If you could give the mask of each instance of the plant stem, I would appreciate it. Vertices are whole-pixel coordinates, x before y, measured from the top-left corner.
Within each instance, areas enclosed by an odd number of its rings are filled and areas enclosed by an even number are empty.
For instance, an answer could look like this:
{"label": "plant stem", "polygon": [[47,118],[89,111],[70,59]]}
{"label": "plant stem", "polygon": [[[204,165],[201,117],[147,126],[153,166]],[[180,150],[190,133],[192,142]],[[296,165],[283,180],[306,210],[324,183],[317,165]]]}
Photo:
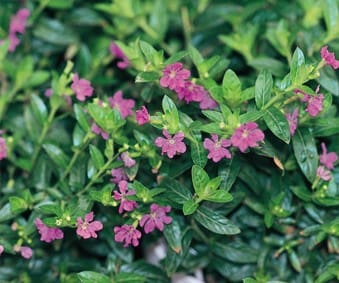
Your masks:
{"label": "plant stem", "polygon": [[33,153],[32,161],[30,171],[32,170],[36,162],[38,156],[40,152],[43,142],[52,123],[55,115],[58,108],[52,108],[50,112],[47,120],[43,127],[42,131],[39,137],[37,145]]}

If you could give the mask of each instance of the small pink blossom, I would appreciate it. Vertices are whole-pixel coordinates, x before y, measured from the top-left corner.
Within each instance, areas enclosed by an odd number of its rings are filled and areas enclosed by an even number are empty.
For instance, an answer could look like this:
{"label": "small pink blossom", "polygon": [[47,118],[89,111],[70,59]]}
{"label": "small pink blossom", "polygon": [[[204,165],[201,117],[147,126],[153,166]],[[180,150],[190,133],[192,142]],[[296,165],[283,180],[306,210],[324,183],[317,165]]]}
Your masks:
{"label": "small pink blossom", "polygon": [[186,150],[186,146],[184,142],[183,141],[184,137],[184,133],[180,132],[176,134],[172,137],[168,132],[167,130],[163,130],[163,135],[167,138],[160,137],[156,138],[155,143],[156,146],[162,148],[162,152],[161,154],[167,153],[168,158],[172,158],[178,153],[184,153]]}
{"label": "small pink blossom", "polygon": [[0,247],[0,257],[4,251],[4,248],[1,244]]}
{"label": "small pink blossom", "polygon": [[218,105],[218,104],[210,95],[207,91],[202,95],[202,99],[199,103],[199,105],[200,109],[204,110],[209,109],[215,109]]}
{"label": "small pink blossom", "polygon": [[45,90],[44,95],[47,97],[51,97],[53,93],[53,92],[52,88],[49,88]]}
{"label": "small pink blossom", "polygon": [[176,90],[178,88],[184,86],[184,84],[185,80],[189,78],[191,74],[189,70],[187,69],[183,69],[183,64],[178,62],[174,63],[166,66],[163,70],[163,75],[160,80],[160,85],[167,88],[167,87],[172,90]]}
{"label": "small pink blossom", "polygon": [[10,43],[9,46],[8,50],[9,52],[13,52],[15,51],[17,46],[19,45],[20,41],[16,34],[14,33],[10,33],[8,37]]}
{"label": "small pink blossom", "polygon": [[112,174],[111,182],[117,184],[121,181],[124,180],[128,180],[128,178],[123,167],[119,167],[111,170],[111,176]]}
{"label": "small pink blossom", "polygon": [[331,171],[327,170],[325,166],[319,166],[317,169],[317,176],[321,179],[325,181],[329,181],[332,177],[331,175]]}
{"label": "small pink blossom", "polygon": [[130,62],[128,58],[118,46],[118,45],[113,42],[110,45],[109,49],[111,53],[115,58],[120,59],[122,60],[117,62],[117,67],[121,69],[125,69],[130,66]]}
{"label": "small pink blossom", "polygon": [[85,215],[85,217],[84,222],[79,216],[77,219],[77,228],[76,233],[80,236],[86,239],[93,237],[93,238],[97,238],[97,236],[96,232],[102,230],[103,228],[103,224],[99,221],[93,221],[94,217],[94,214],[95,213],[91,212]]}
{"label": "small pink blossom", "polygon": [[27,20],[28,16],[29,18],[30,12],[28,9],[24,8],[19,10],[18,11],[13,17],[12,15],[10,23],[9,31],[11,34],[18,33],[24,34],[27,22]]}
{"label": "small pink blossom", "polygon": [[77,99],[80,101],[85,101],[86,99],[86,97],[91,97],[93,94],[94,89],[93,88],[91,85],[90,81],[89,81],[85,79],[79,79],[79,78],[78,74],[74,74],[72,79],[73,83],[72,82],[71,87],[75,94]]}
{"label": "small pink blossom", "polygon": [[327,149],[325,143],[321,143],[322,151],[323,151],[321,155],[320,156],[320,163],[326,167],[327,169],[331,169],[330,170],[334,168],[334,164],[338,159],[338,157],[336,153],[335,152],[331,152],[327,153]]}
{"label": "small pink blossom", "polygon": [[157,229],[161,231],[163,231],[164,228],[164,224],[168,224],[172,222],[172,218],[170,216],[165,215],[171,211],[171,207],[169,206],[162,207],[154,203],[154,204],[151,205],[150,210],[150,214],[147,214],[142,217],[140,221],[140,226],[145,228],[144,229],[145,233],[147,234]]}
{"label": "small pink blossom", "polygon": [[142,125],[148,123],[150,120],[150,116],[148,111],[146,107],[144,106],[143,105],[141,109],[136,111],[136,120],[139,125]]}
{"label": "small pink blossom", "polygon": [[20,249],[21,256],[26,259],[30,259],[31,258],[33,254],[33,250],[29,247],[25,246],[21,246]]}
{"label": "small pink blossom", "polygon": [[115,239],[116,242],[121,242],[119,243],[125,242],[124,247],[127,247],[132,244],[135,247],[139,245],[139,240],[141,237],[141,232],[138,230],[132,225],[129,225],[125,224],[120,227],[118,226],[114,227]]}
{"label": "small pink blossom", "polygon": [[95,123],[93,122],[91,126],[91,131],[96,134],[99,135],[101,135],[104,140],[107,140],[109,138],[109,134],[106,132]]}
{"label": "small pink blossom", "polygon": [[323,60],[325,61],[327,65],[329,65],[333,67],[333,69],[338,69],[339,67],[339,60],[336,59],[334,53],[328,51],[328,47],[327,45],[323,47],[322,46],[320,53]]}
{"label": "small pink blossom", "polygon": [[285,116],[289,124],[289,128],[291,136],[293,136],[296,130],[298,123],[298,108],[296,108],[293,112],[289,113],[288,112]]}
{"label": "small pink blossom", "polygon": [[314,96],[312,96],[308,94],[304,94],[302,101],[307,103],[306,113],[307,112],[308,112],[310,116],[314,117],[316,116],[322,111],[323,107],[323,103],[324,95],[322,94]]}
{"label": "small pink blossom", "polygon": [[[176,90],[177,95],[180,100],[185,100],[186,103],[193,102],[191,101],[197,102],[201,102],[209,94],[206,89],[202,86],[196,84],[191,81],[185,81],[182,86],[177,87]],[[205,103],[203,103],[202,106],[205,106]]]}
{"label": "small pink blossom", "polygon": [[120,203],[120,204],[118,212],[121,214],[122,213],[125,211],[133,211],[137,206],[137,205],[136,201],[132,200],[130,200],[126,197],[137,194],[136,193],[135,190],[128,190],[128,184],[127,182],[123,180],[124,181],[120,181],[118,185],[119,189],[119,191],[114,191],[114,199],[121,202]]}
{"label": "small pink blossom", "polygon": [[116,108],[120,113],[123,118],[125,118],[130,115],[133,115],[133,113],[132,109],[135,105],[135,101],[132,99],[125,99],[123,98],[123,94],[121,90],[119,90],[111,97],[109,99],[110,106],[113,108]]}
{"label": "small pink blossom", "polygon": [[258,146],[258,142],[260,142],[264,140],[264,133],[259,129],[257,124],[254,122],[250,122],[243,124],[239,127],[236,129],[231,138],[232,145],[236,147],[238,147],[241,152],[245,152],[249,147],[254,147]]}
{"label": "small pink blossom", "polygon": [[62,230],[58,228],[51,228],[45,225],[40,218],[36,218],[35,221],[35,225],[41,237],[40,236],[40,240],[49,243],[57,239],[62,239],[64,236],[64,234]]}
{"label": "small pink blossom", "polygon": [[203,145],[203,147],[209,151],[208,158],[213,160],[213,162],[219,162],[221,159],[226,158],[230,159],[231,158],[231,154],[227,147],[231,146],[231,141],[226,139],[221,139],[219,142],[218,137],[218,135],[212,133],[211,138],[213,139],[205,138]]}
{"label": "small pink blossom", "polygon": [[6,140],[2,137],[0,137],[0,160],[1,160],[7,157],[7,149]]}
{"label": "small pink blossom", "polygon": [[120,156],[122,161],[123,161],[125,167],[129,167],[127,168],[133,167],[136,163],[136,161],[132,158],[130,156],[128,152],[123,152]]}

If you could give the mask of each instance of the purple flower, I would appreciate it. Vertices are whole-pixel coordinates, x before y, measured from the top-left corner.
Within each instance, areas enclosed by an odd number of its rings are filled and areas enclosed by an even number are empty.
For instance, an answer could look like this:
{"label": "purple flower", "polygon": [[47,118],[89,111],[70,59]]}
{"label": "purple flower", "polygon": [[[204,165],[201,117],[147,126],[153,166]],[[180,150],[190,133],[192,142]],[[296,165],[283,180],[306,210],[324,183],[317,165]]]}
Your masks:
{"label": "purple flower", "polygon": [[318,96],[313,96],[306,94],[303,95],[302,101],[307,103],[306,113],[307,112],[308,112],[310,116],[314,117],[316,116],[322,111],[323,107],[323,102],[324,96],[325,95],[321,94]]}
{"label": "purple flower", "polygon": [[167,130],[163,130],[163,135],[167,138],[160,137],[156,138],[155,143],[156,146],[162,148],[162,152],[161,154],[167,153],[168,158],[172,158],[178,153],[184,153],[186,150],[186,145],[182,141],[184,138],[184,133],[180,132],[176,134],[172,137],[168,132]]}
{"label": "purple flower", "polygon": [[171,207],[169,206],[162,207],[154,203],[150,207],[150,214],[147,214],[142,217],[140,221],[140,226],[145,228],[144,229],[145,233],[147,234],[155,230],[156,229],[163,231],[164,227],[164,224],[168,224],[172,222],[172,218],[165,214],[171,212]]}
{"label": "purple flower", "polygon": [[[203,88],[205,87],[196,84],[191,81],[185,81],[182,86],[177,87],[176,90],[177,95],[180,100],[185,100],[186,104],[193,101],[195,102],[199,102],[203,101],[204,97],[210,94]],[[205,106],[204,102],[202,105]]]}
{"label": "purple flower", "polygon": [[217,107],[218,105],[218,104],[210,95],[207,91],[203,93],[202,99],[199,104],[200,109],[204,110],[209,109],[213,109]]}
{"label": "purple flower", "polygon": [[233,146],[238,147],[241,152],[245,152],[247,148],[251,147],[255,147],[258,146],[258,142],[260,142],[264,140],[264,134],[259,128],[258,130],[258,125],[254,122],[250,122],[243,124],[239,127],[236,129],[231,138],[231,142]]}
{"label": "purple flower", "polygon": [[36,218],[35,221],[35,225],[38,230],[39,234],[41,235],[40,240],[49,243],[57,239],[61,239],[65,236],[64,235],[61,229],[57,228],[51,228],[45,225],[40,218]]}
{"label": "purple flower", "polygon": [[148,111],[146,107],[144,106],[143,105],[141,109],[136,111],[136,120],[139,125],[142,125],[148,123],[150,120],[150,116]]}
{"label": "purple flower", "polygon": [[166,66],[163,70],[163,75],[160,80],[160,86],[168,88],[172,90],[176,90],[178,88],[183,86],[186,79],[188,79],[191,75],[189,70],[185,69],[183,69],[183,67],[182,63],[177,62]]}
{"label": "purple flower", "polygon": [[29,17],[30,13],[30,12],[28,9],[24,8],[19,10],[18,11],[14,16],[11,17],[11,18],[9,30],[10,34],[21,33],[22,35],[25,31],[27,19]]}
{"label": "purple flower", "polygon": [[134,166],[136,163],[136,161],[130,157],[130,156],[128,152],[123,152],[120,156],[124,164],[124,166],[129,168]]}
{"label": "purple flower", "polygon": [[95,123],[93,122],[91,127],[91,131],[96,134],[99,135],[101,135],[103,139],[107,140],[109,138],[109,134],[106,132]]}
{"label": "purple flower", "polygon": [[211,159],[215,162],[219,162],[221,159],[226,158],[230,159],[231,158],[231,154],[227,148],[231,145],[231,141],[226,139],[221,139],[219,142],[218,137],[216,134],[211,134],[212,139],[206,138],[205,139],[203,144],[204,148],[208,150],[209,151],[208,158]]}
{"label": "purple flower", "polygon": [[135,247],[139,245],[139,240],[137,240],[141,238],[141,232],[138,230],[132,225],[129,225],[125,224],[120,227],[118,226],[114,227],[115,239],[116,242],[121,242],[119,243],[125,242],[124,247],[128,247],[131,244]]}
{"label": "purple flower", "polygon": [[133,115],[133,113],[132,109],[135,105],[135,101],[132,99],[125,99],[123,98],[123,94],[121,90],[119,90],[111,97],[109,99],[110,106],[113,108],[116,108],[120,113],[123,118],[125,118],[130,115]]}
{"label": "purple flower", "polygon": [[112,169],[111,171],[112,179],[111,177],[111,182],[116,183],[114,184],[118,184],[120,181],[124,180],[128,180],[128,178],[123,167],[118,167],[120,168]]}
{"label": "purple flower", "polygon": [[93,88],[91,85],[90,81],[89,81],[85,79],[79,79],[79,78],[78,74],[74,74],[72,79],[73,83],[72,82],[71,87],[75,94],[77,99],[80,101],[85,101],[86,99],[86,97],[91,97],[93,94]]}
{"label": "purple flower", "polygon": [[10,33],[8,37],[10,43],[9,46],[8,51],[10,52],[14,52],[17,46],[19,45],[20,41],[18,37],[17,38],[16,34]]}
{"label": "purple flower", "polygon": [[0,137],[0,160],[1,160],[7,157],[7,151],[6,140],[2,137]]}
{"label": "purple flower", "polygon": [[338,69],[339,67],[339,60],[336,59],[334,53],[328,51],[328,47],[327,45],[323,47],[322,46],[320,53],[322,58],[328,66],[329,65],[333,67],[333,69]]}
{"label": "purple flower", "polygon": [[93,238],[97,238],[96,230],[97,231],[99,231],[103,229],[103,224],[99,221],[93,221],[94,217],[94,214],[95,213],[91,212],[85,215],[85,217],[84,222],[79,216],[77,219],[77,228],[76,233],[80,236],[86,239],[93,237]]}
{"label": "purple flower", "polygon": [[323,151],[321,155],[320,156],[320,163],[326,167],[326,168],[331,170],[332,168],[333,170],[334,166],[333,164],[338,160],[338,157],[336,153],[335,152],[331,152],[327,153],[327,149],[325,143],[321,143],[322,151]]}
{"label": "purple flower", "polygon": [[21,246],[20,249],[21,256],[26,259],[30,259],[31,258],[33,254],[33,250],[29,247],[25,246]]}
{"label": "purple flower", "polygon": [[118,46],[118,45],[113,42],[110,45],[109,49],[111,53],[115,58],[120,59],[122,60],[117,62],[117,67],[121,69],[125,69],[130,66],[130,62],[128,58]]}
{"label": "purple flower", "polygon": [[125,197],[129,196],[134,195],[136,194],[135,190],[128,190],[128,183],[125,181],[120,181],[118,185],[119,189],[120,192],[116,191],[114,191],[114,199],[121,202],[120,203],[120,204],[118,212],[121,214],[124,211],[133,211],[137,206],[137,205],[136,201],[130,200]]}
{"label": "purple flower", "polygon": [[291,113],[287,113],[285,116],[289,124],[289,127],[291,136],[293,136],[297,127],[298,121],[298,108],[297,108]]}
{"label": "purple flower", "polygon": [[0,257],[4,251],[4,248],[1,244],[0,247]]}
{"label": "purple flower", "polygon": [[325,181],[329,181],[332,178],[331,173],[329,170],[327,170],[325,166],[319,166],[317,169],[317,176],[321,179]]}

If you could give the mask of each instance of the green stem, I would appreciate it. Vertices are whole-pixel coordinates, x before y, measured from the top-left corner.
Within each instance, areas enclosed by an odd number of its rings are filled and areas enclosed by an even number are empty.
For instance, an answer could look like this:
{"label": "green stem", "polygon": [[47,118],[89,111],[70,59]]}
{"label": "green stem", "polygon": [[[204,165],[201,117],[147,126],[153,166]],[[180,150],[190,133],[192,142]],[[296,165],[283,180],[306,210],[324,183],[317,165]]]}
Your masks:
{"label": "green stem", "polygon": [[39,137],[37,145],[33,153],[32,161],[30,171],[31,171],[35,164],[38,156],[39,154],[44,140],[53,121],[53,120],[58,108],[52,108],[47,120],[43,127],[42,131]]}
{"label": "green stem", "polygon": [[187,7],[182,7],[181,12],[181,16],[183,27],[183,29],[185,40],[186,47],[187,49],[191,42],[191,30],[192,30],[190,22],[189,15]]}
{"label": "green stem", "polygon": [[111,164],[120,154],[121,153],[118,153],[115,155],[107,161],[101,169],[93,176],[89,182],[82,190],[77,193],[77,196],[79,196],[85,193],[97,180],[101,177],[103,173],[105,173],[108,168],[109,168]]}

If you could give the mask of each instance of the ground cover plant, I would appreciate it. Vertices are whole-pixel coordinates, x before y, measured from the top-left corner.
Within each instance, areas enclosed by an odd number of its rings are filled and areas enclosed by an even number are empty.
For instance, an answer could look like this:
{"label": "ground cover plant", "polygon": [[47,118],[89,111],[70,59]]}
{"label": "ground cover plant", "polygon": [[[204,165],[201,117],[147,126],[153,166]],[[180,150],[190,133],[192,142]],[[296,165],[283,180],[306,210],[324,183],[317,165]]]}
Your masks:
{"label": "ground cover plant", "polygon": [[135,0],[113,1],[47,0],[8,1],[0,0],[0,282],[145,282],[170,282],[180,274],[198,282],[238,282],[251,283],[282,282],[337,282],[339,278],[339,171],[337,167],[339,149],[338,84],[339,52],[339,0],[298,0],[294,1],[258,0],[221,1],[215,0]]}

